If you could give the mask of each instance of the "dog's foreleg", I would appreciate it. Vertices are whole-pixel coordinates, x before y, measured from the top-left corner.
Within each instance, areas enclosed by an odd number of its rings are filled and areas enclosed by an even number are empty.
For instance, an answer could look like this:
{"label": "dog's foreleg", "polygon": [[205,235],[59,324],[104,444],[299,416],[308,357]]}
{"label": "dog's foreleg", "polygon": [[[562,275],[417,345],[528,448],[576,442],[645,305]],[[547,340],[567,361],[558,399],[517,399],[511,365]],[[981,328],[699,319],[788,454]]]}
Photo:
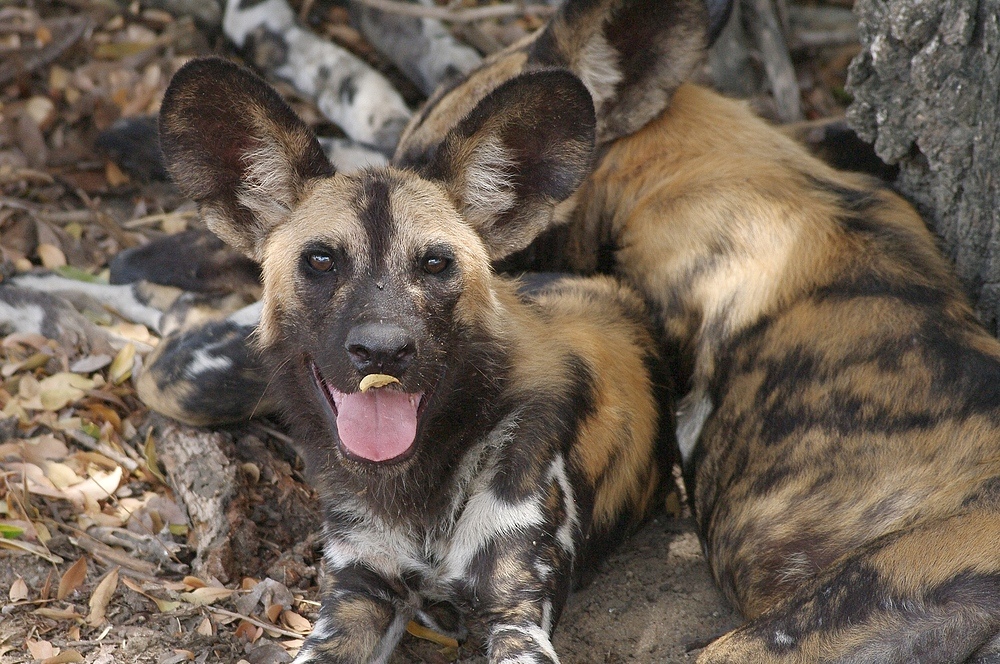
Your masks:
{"label": "dog's foreleg", "polygon": [[399,591],[375,573],[358,563],[333,572],[324,591],[319,619],[293,664],[377,664],[387,662],[412,616],[412,610],[403,604]]}

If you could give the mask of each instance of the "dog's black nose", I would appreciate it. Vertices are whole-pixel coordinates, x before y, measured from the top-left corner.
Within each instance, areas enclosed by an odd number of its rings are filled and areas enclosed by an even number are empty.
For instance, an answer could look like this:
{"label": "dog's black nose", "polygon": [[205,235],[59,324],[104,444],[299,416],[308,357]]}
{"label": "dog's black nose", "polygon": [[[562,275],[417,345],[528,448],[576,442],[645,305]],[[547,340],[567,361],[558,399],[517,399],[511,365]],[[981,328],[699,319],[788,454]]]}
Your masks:
{"label": "dog's black nose", "polygon": [[398,325],[369,323],[353,327],[348,334],[345,346],[353,364],[363,373],[381,373],[398,376],[411,364],[416,352],[416,344],[409,332]]}

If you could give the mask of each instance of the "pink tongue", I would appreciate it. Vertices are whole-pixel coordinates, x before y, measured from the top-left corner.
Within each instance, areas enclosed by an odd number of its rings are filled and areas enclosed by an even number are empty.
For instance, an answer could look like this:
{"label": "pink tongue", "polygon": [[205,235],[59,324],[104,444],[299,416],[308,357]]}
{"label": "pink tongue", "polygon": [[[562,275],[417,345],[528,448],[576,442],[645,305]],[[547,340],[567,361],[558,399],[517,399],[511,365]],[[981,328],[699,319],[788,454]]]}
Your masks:
{"label": "pink tongue", "polygon": [[337,410],[337,428],[341,442],[354,455],[372,461],[382,461],[394,458],[406,452],[414,442],[417,424],[418,394],[409,394],[393,390],[375,388],[363,393],[334,393],[334,400]]}

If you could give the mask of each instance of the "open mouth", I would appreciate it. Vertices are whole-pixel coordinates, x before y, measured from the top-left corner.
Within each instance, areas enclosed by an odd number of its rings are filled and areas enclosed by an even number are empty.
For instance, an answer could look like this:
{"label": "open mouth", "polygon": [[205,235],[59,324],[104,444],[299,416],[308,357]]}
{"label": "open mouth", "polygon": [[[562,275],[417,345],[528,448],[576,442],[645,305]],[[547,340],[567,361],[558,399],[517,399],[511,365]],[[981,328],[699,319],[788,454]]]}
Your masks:
{"label": "open mouth", "polygon": [[419,422],[425,400],[425,393],[405,393],[393,385],[346,393],[339,390],[323,377],[315,363],[310,362],[315,384],[325,398],[333,413],[341,449],[348,458],[371,462],[383,462],[403,459],[412,452]]}

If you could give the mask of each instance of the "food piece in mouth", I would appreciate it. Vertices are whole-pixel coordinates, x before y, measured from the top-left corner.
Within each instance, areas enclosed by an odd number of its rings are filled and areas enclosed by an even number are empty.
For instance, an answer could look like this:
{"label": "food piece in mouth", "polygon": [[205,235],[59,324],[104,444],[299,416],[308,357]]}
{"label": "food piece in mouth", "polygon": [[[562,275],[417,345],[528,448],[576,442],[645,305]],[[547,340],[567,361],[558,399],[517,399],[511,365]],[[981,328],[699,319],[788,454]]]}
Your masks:
{"label": "food piece in mouth", "polygon": [[391,384],[397,384],[400,382],[396,377],[385,374],[368,374],[360,381],[359,390],[363,393],[372,388],[379,388],[387,386]]}

